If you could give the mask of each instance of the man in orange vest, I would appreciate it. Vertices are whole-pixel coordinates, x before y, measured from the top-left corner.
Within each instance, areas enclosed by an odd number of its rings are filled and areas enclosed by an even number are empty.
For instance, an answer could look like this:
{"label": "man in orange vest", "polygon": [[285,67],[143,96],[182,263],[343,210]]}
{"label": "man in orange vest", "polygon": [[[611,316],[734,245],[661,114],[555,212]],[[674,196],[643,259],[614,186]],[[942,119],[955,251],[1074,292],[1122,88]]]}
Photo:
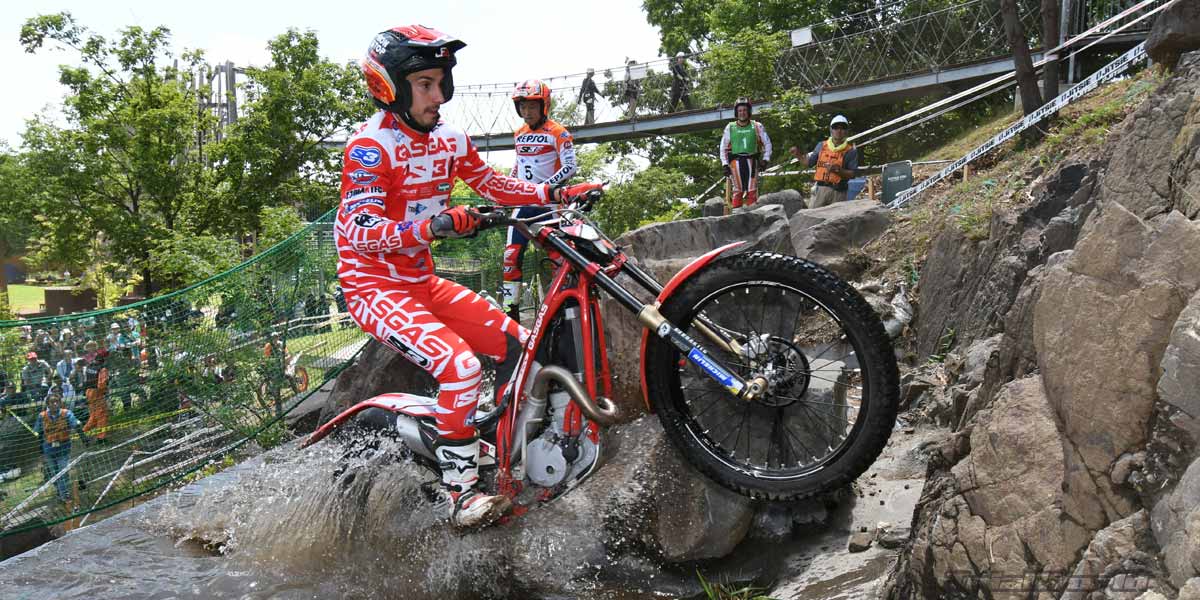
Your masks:
{"label": "man in orange vest", "polygon": [[107,398],[109,373],[105,365],[106,360],[109,354],[107,350],[99,350],[92,362],[85,367],[85,394],[89,411],[89,418],[82,430],[86,432],[97,430],[96,439],[101,442],[105,441],[108,422],[108,403]]}
{"label": "man in orange vest", "polygon": [[849,129],[849,121],[844,115],[837,115],[830,122],[830,138],[819,143],[814,150],[803,156],[795,146],[789,150],[797,160],[805,161],[809,167],[815,167],[813,193],[808,208],[817,208],[847,200],[848,181],[855,177],[858,166],[858,154],[854,145],[846,140]]}
{"label": "man in orange vest", "polygon": [[[42,448],[45,461],[45,473],[49,479],[68,467],[71,451],[70,430],[80,430],[80,424],[73,413],[62,406],[62,399],[57,388],[52,388],[45,401],[45,409],[40,412],[35,424],[35,434],[42,436]],[[69,489],[69,474],[65,473],[55,481],[58,498],[65,503],[70,500]]]}

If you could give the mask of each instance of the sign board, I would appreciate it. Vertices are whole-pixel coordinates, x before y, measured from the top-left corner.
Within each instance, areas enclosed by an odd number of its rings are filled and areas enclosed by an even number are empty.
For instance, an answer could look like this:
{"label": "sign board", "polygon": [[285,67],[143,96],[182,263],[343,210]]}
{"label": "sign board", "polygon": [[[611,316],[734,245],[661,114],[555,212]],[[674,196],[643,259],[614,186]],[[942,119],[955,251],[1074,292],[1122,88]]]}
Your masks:
{"label": "sign board", "polygon": [[813,42],[812,31],[812,27],[803,27],[803,28],[792,30],[790,33],[792,47],[796,47],[806,45]]}
{"label": "sign board", "polygon": [[906,160],[887,164],[883,167],[882,176],[882,204],[891,204],[899,193],[910,188],[912,184],[912,162]]}

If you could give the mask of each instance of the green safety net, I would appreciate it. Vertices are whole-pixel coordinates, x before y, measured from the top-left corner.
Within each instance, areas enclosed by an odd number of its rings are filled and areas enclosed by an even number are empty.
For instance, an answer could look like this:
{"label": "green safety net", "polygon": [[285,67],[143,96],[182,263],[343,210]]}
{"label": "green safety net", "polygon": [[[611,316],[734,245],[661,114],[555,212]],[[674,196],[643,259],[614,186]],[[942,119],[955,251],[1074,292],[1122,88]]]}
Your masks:
{"label": "green safety net", "polygon": [[[168,295],[117,308],[54,317],[0,322],[0,536],[60,523],[74,527],[129,506],[132,500],[160,490],[173,483],[190,480],[301,435],[288,424],[294,409],[353,360],[368,338],[350,318],[336,282],[336,252],[333,235],[333,210],[276,246],[229,271]],[[505,231],[493,230],[469,239],[437,242],[433,250],[439,275],[498,298]],[[535,293],[547,273],[538,253],[529,249],[522,268]],[[45,415],[48,396],[57,396],[81,427]],[[536,305],[536,294],[524,294],[524,310]]]}

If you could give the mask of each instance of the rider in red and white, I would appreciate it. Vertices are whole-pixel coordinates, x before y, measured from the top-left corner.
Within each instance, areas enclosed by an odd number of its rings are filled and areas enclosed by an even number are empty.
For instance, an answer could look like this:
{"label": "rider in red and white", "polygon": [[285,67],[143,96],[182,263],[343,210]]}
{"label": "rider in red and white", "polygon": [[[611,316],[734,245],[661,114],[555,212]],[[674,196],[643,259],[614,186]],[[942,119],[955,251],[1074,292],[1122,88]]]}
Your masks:
{"label": "rider in red and white", "polygon": [[439,107],[452,98],[455,53],[466,44],[444,33],[417,24],[382,31],[373,40],[361,65],[372,98],[380,110],[355,132],[346,145],[335,235],[339,256],[338,275],[352,317],[364,330],[431,374],[439,382],[435,452],[451,502],[451,523],[461,527],[483,525],[499,517],[512,506],[508,498],[477,492],[479,444],[474,422],[482,371],[475,352],[514,362],[528,332],[473,291],[435,275],[429,244],[436,239],[470,236],[478,225],[478,216],[464,206],[448,206],[455,179],[459,177],[483,197],[504,205],[542,204],[581,194],[600,184],[559,187],[522,181],[496,173],[481,159],[467,134],[440,121]]}

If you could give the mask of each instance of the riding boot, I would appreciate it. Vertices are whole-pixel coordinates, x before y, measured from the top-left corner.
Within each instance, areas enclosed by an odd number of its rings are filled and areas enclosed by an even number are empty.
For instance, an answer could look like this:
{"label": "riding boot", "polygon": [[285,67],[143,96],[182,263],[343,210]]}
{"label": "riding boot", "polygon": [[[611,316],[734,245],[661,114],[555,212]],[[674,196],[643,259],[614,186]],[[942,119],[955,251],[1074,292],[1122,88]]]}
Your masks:
{"label": "riding boot", "polygon": [[512,507],[511,501],[505,495],[488,495],[476,489],[478,481],[479,439],[455,440],[439,438],[434,445],[434,452],[442,473],[442,484],[450,498],[450,521],[453,526],[459,528],[467,528],[487,525],[507,513]]}

